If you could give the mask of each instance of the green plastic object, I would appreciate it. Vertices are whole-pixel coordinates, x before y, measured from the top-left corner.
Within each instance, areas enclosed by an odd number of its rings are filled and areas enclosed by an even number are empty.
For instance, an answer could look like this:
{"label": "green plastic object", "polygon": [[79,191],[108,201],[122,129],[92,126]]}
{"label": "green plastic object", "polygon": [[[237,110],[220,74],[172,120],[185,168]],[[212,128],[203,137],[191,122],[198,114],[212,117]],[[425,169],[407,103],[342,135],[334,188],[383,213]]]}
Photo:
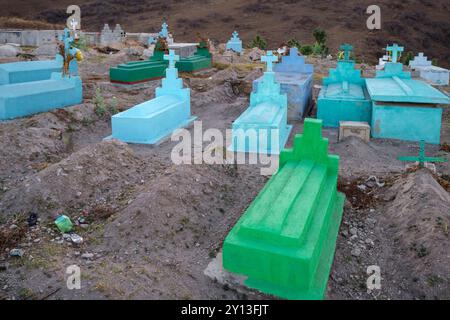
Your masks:
{"label": "green plastic object", "polygon": [[322,137],[322,121],[317,119],[305,119],[304,135],[296,135],[293,149],[283,150],[280,156],[280,166],[277,172],[268,182],[225,239],[223,249],[223,266],[226,270],[249,277],[245,282],[247,286],[282,298],[315,300],[324,298],[325,292],[334,255],[337,236],[342,216],[345,196],[337,191],[339,156],[327,154],[328,139]]}
{"label": "green plastic object", "polygon": [[411,162],[419,162],[419,167],[424,167],[425,162],[435,163],[439,163],[447,162],[447,159],[440,157],[427,157],[425,154],[425,141],[423,140],[421,141],[420,142],[420,146],[419,155],[415,157],[416,156],[412,156],[398,157],[399,162],[400,161]]}
{"label": "green plastic object", "polygon": [[57,227],[62,233],[66,233],[71,231],[73,227],[73,225],[70,219],[70,218],[65,215],[60,215],[55,221],[55,223]]}

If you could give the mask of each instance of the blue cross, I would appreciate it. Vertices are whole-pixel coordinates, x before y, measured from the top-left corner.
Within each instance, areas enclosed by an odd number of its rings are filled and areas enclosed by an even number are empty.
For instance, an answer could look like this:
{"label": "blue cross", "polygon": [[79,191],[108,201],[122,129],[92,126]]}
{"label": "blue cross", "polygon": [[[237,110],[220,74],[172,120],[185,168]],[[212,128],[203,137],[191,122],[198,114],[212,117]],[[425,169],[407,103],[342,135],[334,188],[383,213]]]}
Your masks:
{"label": "blue cross", "polygon": [[262,62],[266,62],[267,64],[267,72],[272,72],[273,70],[273,62],[277,62],[278,61],[278,57],[273,55],[273,52],[268,50],[266,56],[262,56],[261,59]]}
{"label": "blue cross", "polygon": [[400,53],[404,51],[404,48],[399,46],[396,43],[392,46],[388,46],[385,50],[392,53],[392,62],[394,63],[398,62],[399,54]]}
{"label": "blue cross", "polygon": [[168,24],[164,21],[163,25],[162,23],[162,28],[160,34],[159,32],[160,36],[161,36],[165,38],[169,37],[168,36]]}
{"label": "blue cross", "polygon": [[346,60],[350,60],[350,54],[353,50],[353,46],[352,46],[349,44],[344,44],[340,46],[340,50],[344,51],[344,59]]}
{"label": "blue cross", "polygon": [[174,68],[176,63],[176,61],[178,61],[180,60],[180,56],[175,54],[175,51],[173,50],[169,50],[169,54],[168,55],[164,55],[164,60],[168,60],[169,62],[169,68]]}
{"label": "blue cross", "polygon": [[239,35],[237,31],[234,31],[232,35],[234,40],[237,40],[239,37]]}

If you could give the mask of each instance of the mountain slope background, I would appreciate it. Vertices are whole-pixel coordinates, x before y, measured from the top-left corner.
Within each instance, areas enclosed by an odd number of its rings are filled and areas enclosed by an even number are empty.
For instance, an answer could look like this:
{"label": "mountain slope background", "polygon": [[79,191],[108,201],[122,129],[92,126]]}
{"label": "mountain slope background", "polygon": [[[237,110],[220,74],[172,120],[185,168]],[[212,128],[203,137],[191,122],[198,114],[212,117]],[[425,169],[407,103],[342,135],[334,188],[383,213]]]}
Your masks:
{"label": "mountain slope background", "polygon": [[[322,0],[263,0],[258,1],[226,0],[190,0],[186,1],[160,0],[149,1],[141,0],[78,0],[77,4],[82,8],[82,29],[90,31],[100,31],[104,23],[114,24],[120,23],[126,32],[154,32],[159,30],[163,19],[168,21],[170,29],[177,41],[195,41],[197,32],[216,41],[225,42],[231,35],[232,31],[236,29],[246,44],[257,34],[262,35],[268,42],[270,48],[275,48],[292,38],[298,39],[301,44],[313,43],[312,31],[318,26],[328,33],[328,44],[332,53],[337,51],[339,44],[346,42],[354,45],[356,55],[361,61],[375,63],[383,53],[383,49],[388,43],[397,42],[405,47],[406,51],[423,52],[430,58],[436,58],[441,66],[450,67],[450,2],[446,0],[404,0],[395,2],[386,0],[378,0],[376,4],[381,7],[382,19],[382,30],[369,31],[366,26],[366,21],[369,16],[366,12],[366,8],[375,2],[371,0],[352,1]],[[32,21],[46,22],[53,25],[63,25],[67,17],[65,12],[68,5],[76,3],[71,0],[50,1],[46,0],[0,0],[3,4],[0,22],[0,27],[15,27],[4,18],[14,17]]]}

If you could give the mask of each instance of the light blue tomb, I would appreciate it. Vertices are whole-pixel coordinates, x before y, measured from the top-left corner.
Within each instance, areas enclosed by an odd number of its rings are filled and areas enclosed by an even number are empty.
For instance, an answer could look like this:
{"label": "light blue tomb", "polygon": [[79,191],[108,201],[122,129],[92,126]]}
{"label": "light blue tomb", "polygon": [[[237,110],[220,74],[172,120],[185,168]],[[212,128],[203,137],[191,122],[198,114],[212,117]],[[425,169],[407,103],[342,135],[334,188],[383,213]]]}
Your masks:
{"label": "light blue tomb", "polygon": [[267,154],[279,154],[284,147],[289,136],[292,126],[287,124],[287,95],[281,92],[280,84],[275,81],[275,74],[273,71],[273,64],[278,58],[274,56],[272,51],[268,51],[266,56],[262,56],[261,60],[267,63],[267,70],[264,74],[263,78],[258,87],[257,91],[251,93],[249,108],[232,124],[232,143],[228,150],[234,151]]}
{"label": "light blue tomb", "polygon": [[159,37],[161,37],[167,39],[169,35],[168,26],[169,25],[165,22],[163,22],[161,31],[159,33]]}
{"label": "light blue tomb", "polygon": [[[288,119],[296,119],[296,120],[304,118],[312,105],[312,91],[314,66],[311,64],[305,64],[305,57],[298,54],[298,49],[294,47],[290,49],[290,53],[289,56],[284,56],[280,63],[275,64],[274,69],[276,82],[280,83],[281,87],[281,92],[286,94],[288,98]],[[253,91],[257,91],[259,85],[263,79],[263,76],[253,82]]]}
{"label": "light blue tomb", "polygon": [[325,127],[339,127],[339,121],[357,121],[370,123],[371,117],[371,102],[366,87],[365,81],[361,76],[361,71],[355,68],[355,62],[350,59],[350,54],[353,49],[351,45],[345,44],[340,47],[344,52],[344,56],[343,60],[338,61],[336,69],[330,69],[328,77],[323,79],[323,86],[319,94],[317,105],[317,118],[322,119]]}
{"label": "light blue tomb", "polygon": [[230,50],[240,54],[243,50],[242,45],[242,40],[240,39],[237,31],[234,31],[232,35],[232,38],[227,42],[226,46],[226,50]]}
{"label": "light blue tomb", "polygon": [[151,144],[155,144],[165,137],[169,135],[176,129],[188,126],[188,125],[197,118],[191,116],[190,103],[190,88],[183,88],[183,80],[178,77],[178,71],[174,64],[180,59],[178,55],[175,55],[174,50],[170,50],[169,55],[164,55],[164,59],[169,61],[169,66],[166,70],[166,77],[162,81],[162,86],[157,88],[155,98],[149,101],[142,103],[131,108],[112,117],[112,136],[108,137],[117,139],[128,143]]}
{"label": "light blue tomb", "polygon": [[440,144],[440,138],[442,115],[442,108],[438,105],[450,104],[450,99],[438,90],[423,81],[412,79],[410,72],[403,72],[403,65],[397,62],[403,48],[396,44],[389,46],[386,50],[392,53],[392,62],[386,63],[385,69],[377,72],[376,78],[366,80],[368,91],[373,101],[372,110],[372,119],[371,124],[373,137],[378,138],[388,138],[412,141],[419,141],[423,140],[428,143],[436,144]]}
{"label": "light blue tomb", "polygon": [[[69,69],[69,74],[63,75],[60,67],[59,72],[52,72],[50,77],[44,80],[22,82],[0,85],[0,120],[7,120],[47,111],[72,105],[78,104],[82,102],[82,82],[79,76],[71,75]],[[64,37],[65,55],[72,54],[74,57],[78,49],[70,47],[73,40],[66,28]],[[72,66],[76,66],[76,61],[74,58],[71,65],[73,70],[78,70]],[[30,76],[34,73],[30,71]]]}
{"label": "light blue tomb", "polygon": [[[57,54],[54,60],[32,61],[28,61],[0,64],[0,85],[10,84],[51,79],[52,72],[60,72],[63,66],[63,57],[59,54]],[[76,61],[71,61],[70,68],[71,75],[77,75],[78,70]],[[59,38],[63,42],[70,36],[68,29],[65,29],[63,35]]]}

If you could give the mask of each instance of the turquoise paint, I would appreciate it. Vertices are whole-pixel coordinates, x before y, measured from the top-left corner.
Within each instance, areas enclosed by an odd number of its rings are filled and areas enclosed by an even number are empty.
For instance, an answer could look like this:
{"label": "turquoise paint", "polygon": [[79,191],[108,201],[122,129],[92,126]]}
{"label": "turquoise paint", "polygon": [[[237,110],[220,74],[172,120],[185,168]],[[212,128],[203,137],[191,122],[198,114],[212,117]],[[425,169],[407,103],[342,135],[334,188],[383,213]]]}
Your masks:
{"label": "turquoise paint", "polygon": [[277,59],[270,50],[266,56],[262,57],[262,61],[267,63],[267,70],[264,74],[263,79],[259,85],[257,92],[252,92],[250,98],[250,104],[248,108],[232,125],[232,143],[229,149],[232,151],[269,154],[279,154],[283,148],[289,136],[292,126],[287,125],[287,95],[281,93],[280,84],[275,81],[275,74],[273,71],[273,64]]}
{"label": "turquoise paint", "polygon": [[62,77],[61,73],[53,73],[50,79],[38,81],[12,84],[0,86],[0,120],[12,119],[68,106],[78,104],[82,102],[82,83],[80,77]]}
{"label": "turquoise paint", "polygon": [[341,47],[345,54],[343,60],[338,61],[336,69],[330,69],[329,76],[323,79],[323,86],[319,94],[318,101],[318,107],[317,118],[323,120],[324,127],[339,127],[339,121],[358,121],[370,123],[371,117],[371,104],[364,80],[361,76],[361,71],[355,68],[355,62],[349,59],[352,48],[350,45],[343,45]]}
{"label": "turquoise paint", "polygon": [[169,135],[175,130],[186,126],[197,118],[191,116],[190,105],[190,89],[183,87],[183,80],[178,77],[178,71],[174,63],[179,60],[179,56],[175,55],[173,50],[170,50],[170,54],[163,57],[170,62],[166,72],[166,77],[162,81],[162,86],[156,89],[155,98],[151,100],[133,107],[112,117],[112,136],[108,136],[128,143],[155,144],[165,137]]}
{"label": "turquoise paint", "polygon": [[411,73],[403,71],[403,65],[397,62],[399,54],[404,49],[395,44],[387,48],[392,61],[385,64],[384,70],[377,71],[376,78],[366,80],[367,89],[373,102],[372,107],[372,136],[376,138],[382,138],[397,139],[409,141],[423,141],[434,144],[439,144],[442,118],[442,109],[438,105],[450,104],[450,99],[445,95],[425,82],[411,78]]}
{"label": "turquoise paint", "polygon": [[[290,55],[282,57],[282,61],[274,66],[275,76],[275,81],[281,85],[281,93],[285,93],[288,98],[288,119],[294,119],[298,120],[304,118],[305,115],[312,103],[312,97],[313,75],[314,69],[313,65],[305,63],[305,57],[299,55],[297,48],[290,48]],[[253,91],[257,92],[259,83],[263,80],[263,76],[253,82]]]}
{"label": "turquoise paint", "polygon": [[232,35],[232,38],[227,42],[226,46],[226,50],[230,50],[235,52],[238,53],[242,53],[243,50],[242,45],[242,40],[240,39],[237,31],[234,31]]}
{"label": "turquoise paint", "polygon": [[374,101],[372,115],[372,136],[375,138],[383,138],[396,139],[410,141],[419,141],[423,140],[428,143],[435,144],[440,144],[440,139],[442,112],[441,108],[403,106],[395,105],[379,105]]}
{"label": "turquoise paint", "polygon": [[[6,68],[13,72],[8,75],[9,79],[13,78],[13,83],[0,85],[0,120],[5,120],[17,118],[68,106],[78,104],[82,102],[82,83],[81,78],[77,75],[78,69],[76,59],[73,59],[69,66],[69,75],[64,75],[60,72],[54,72],[50,74],[50,77],[43,80],[35,80],[43,77],[52,69],[45,69],[46,63],[31,63],[27,62],[10,65]],[[69,30],[66,28],[61,39],[64,43],[66,54],[76,55],[78,49],[71,47],[73,39],[70,35]],[[60,56],[55,59],[62,65],[63,58]]]}
{"label": "turquoise paint", "polygon": [[[50,79],[53,73],[60,72],[63,66],[63,57],[59,54],[57,54],[54,60],[34,61],[26,61],[0,64],[0,85],[3,85],[19,83],[35,81],[46,80]],[[78,67],[77,62],[75,59],[71,61],[69,68],[70,74],[75,76],[78,75]],[[59,40],[65,42],[67,38],[69,42],[73,41],[69,34],[69,30],[66,28]],[[72,53],[76,53],[76,49],[72,49]]]}

